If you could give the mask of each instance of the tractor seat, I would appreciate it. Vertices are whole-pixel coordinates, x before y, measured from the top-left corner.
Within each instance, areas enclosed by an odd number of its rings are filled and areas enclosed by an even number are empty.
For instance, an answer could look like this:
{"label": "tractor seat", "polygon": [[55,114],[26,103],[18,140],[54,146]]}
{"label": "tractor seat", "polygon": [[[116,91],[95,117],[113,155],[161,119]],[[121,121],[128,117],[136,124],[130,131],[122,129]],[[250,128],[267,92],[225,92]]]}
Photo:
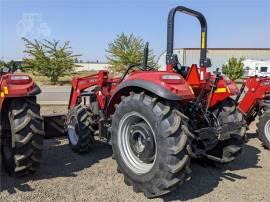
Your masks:
{"label": "tractor seat", "polygon": [[190,67],[186,66],[180,66],[180,72],[179,72],[185,79],[187,77]]}
{"label": "tractor seat", "polygon": [[181,74],[184,78],[186,78],[188,74],[190,67],[186,66],[182,66],[181,67],[180,62],[176,67],[175,69],[177,73]]}
{"label": "tractor seat", "polygon": [[187,66],[181,66],[180,62],[179,62],[177,54],[173,54],[171,58],[171,63],[173,64],[174,68],[175,69],[177,73],[181,74],[184,78],[186,78],[189,70],[189,67]]}

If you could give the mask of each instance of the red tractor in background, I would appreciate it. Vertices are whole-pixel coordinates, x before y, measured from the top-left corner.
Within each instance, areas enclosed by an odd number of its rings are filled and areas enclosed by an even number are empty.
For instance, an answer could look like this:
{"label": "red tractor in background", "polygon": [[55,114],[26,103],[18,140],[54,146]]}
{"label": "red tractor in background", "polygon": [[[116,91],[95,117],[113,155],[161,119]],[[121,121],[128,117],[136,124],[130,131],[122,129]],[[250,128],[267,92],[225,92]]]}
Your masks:
{"label": "red tractor in background", "polygon": [[245,90],[245,94],[241,100],[238,104],[238,109],[242,112],[247,123],[249,125],[255,120],[258,115],[260,120],[257,122],[257,133],[264,146],[270,150],[270,78],[264,77],[259,77],[255,76],[248,78],[244,79],[244,82],[236,99],[236,104],[240,99]]}
{"label": "red tractor in background", "polygon": [[19,73],[13,73],[9,68],[3,67],[0,71],[0,123],[1,151],[1,156],[3,163],[5,169],[9,175],[21,176],[35,171],[39,168],[42,154],[43,136],[44,136],[42,119],[40,116],[40,108],[36,101],[36,97],[41,91],[39,87],[35,83],[28,75]]}
{"label": "red tractor in background", "polygon": [[[190,158],[205,158],[222,163],[228,163],[232,161],[240,154],[247,126],[242,114],[237,108],[235,101],[229,97],[240,93],[234,82],[224,77],[217,70],[214,75],[206,70],[211,65],[207,55],[207,23],[204,16],[198,12],[182,6],[178,6],[170,11],[168,18],[167,42],[166,71],[155,70],[147,65],[148,47],[145,48],[144,59],[142,64],[131,65],[120,78],[111,78],[108,71],[100,71],[95,75],[83,77],[75,77],[72,81],[72,87],[67,118],[67,126],[69,142],[73,150],[77,152],[84,152],[88,150],[93,142],[97,139],[111,143],[114,155],[118,165],[118,171],[123,174],[125,183],[132,186],[136,192],[142,192],[148,197],[154,197],[168,193],[180,183],[184,182],[190,172]],[[181,66],[178,60],[177,55],[173,54],[174,20],[176,12],[181,12],[195,17],[199,20],[201,27],[201,50],[199,67],[195,64],[189,68]]]}

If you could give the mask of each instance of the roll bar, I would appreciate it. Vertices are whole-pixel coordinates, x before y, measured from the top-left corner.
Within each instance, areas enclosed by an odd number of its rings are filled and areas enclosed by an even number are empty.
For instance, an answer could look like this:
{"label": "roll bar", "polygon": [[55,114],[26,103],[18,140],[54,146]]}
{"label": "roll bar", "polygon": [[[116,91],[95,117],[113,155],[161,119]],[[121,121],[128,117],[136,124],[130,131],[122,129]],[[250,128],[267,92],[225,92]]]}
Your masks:
{"label": "roll bar", "polygon": [[208,66],[207,55],[207,23],[205,17],[201,13],[188,8],[182,6],[178,6],[170,10],[170,12],[168,16],[167,27],[167,47],[166,64],[175,64],[175,56],[173,55],[174,31],[174,23],[175,13],[178,11],[195,17],[199,20],[201,27],[201,38],[200,57],[200,66],[204,66],[206,67]]}

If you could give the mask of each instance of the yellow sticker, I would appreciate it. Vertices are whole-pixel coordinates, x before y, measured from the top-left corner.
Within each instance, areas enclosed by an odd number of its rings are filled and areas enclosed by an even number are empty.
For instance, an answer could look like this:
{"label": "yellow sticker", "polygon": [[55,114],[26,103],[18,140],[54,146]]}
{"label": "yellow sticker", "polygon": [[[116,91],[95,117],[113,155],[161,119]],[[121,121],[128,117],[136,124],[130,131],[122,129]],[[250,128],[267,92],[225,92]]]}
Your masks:
{"label": "yellow sticker", "polygon": [[223,93],[227,92],[227,89],[225,88],[217,88],[215,91],[215,93]]}
{"label": "yellow sticker", "polygon": [[6,85],[4,88],[4,94],[8,94],[8,89]]}
{"label": "yellow sticker", "polygon": [[202,32],[201,35],[202,39],[201,37],[201,48],[205,48],[205,32]]}
{"label": "yellow sticker", "polygon": [[1,92],[0,95],[0,97],[5,97],[5,96],[4,92]]}

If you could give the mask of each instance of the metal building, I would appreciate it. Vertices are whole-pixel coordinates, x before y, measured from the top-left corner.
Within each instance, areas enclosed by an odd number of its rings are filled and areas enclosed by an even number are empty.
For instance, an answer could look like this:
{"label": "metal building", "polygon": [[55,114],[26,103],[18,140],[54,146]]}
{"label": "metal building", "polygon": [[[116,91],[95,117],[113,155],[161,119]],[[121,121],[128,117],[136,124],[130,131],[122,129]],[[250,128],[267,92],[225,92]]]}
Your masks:
{"label": "metal building", "polygon": [[95,71],[104,70],[108,70],[108,69],[110,65],[108,63],[102,62],[88,62],[86,63],[75,63],[75,65],[74,69],[76,72],[87,71]]}
{"label": "metal building", "polygon": [[[208,56],[211,60],[212,61],[212,65],[211,70],[213,70],[217,68],[222,68],[222,65],[226,63],[231,57],[241,58],[242,57],[246,59],[259,60],[270,60],[270,48],[208,48]],[[181,64],[181,65],[188,66],[195,63],[195,64],[199,64],[200,50],[199,48],[184,48],[182,49],[175,49],[174,52],[178,55],[178,59]],[[166,63],[166,52],[163,52],[158,59],[158,65],[162,68],[160,69],[165,69]]]}

